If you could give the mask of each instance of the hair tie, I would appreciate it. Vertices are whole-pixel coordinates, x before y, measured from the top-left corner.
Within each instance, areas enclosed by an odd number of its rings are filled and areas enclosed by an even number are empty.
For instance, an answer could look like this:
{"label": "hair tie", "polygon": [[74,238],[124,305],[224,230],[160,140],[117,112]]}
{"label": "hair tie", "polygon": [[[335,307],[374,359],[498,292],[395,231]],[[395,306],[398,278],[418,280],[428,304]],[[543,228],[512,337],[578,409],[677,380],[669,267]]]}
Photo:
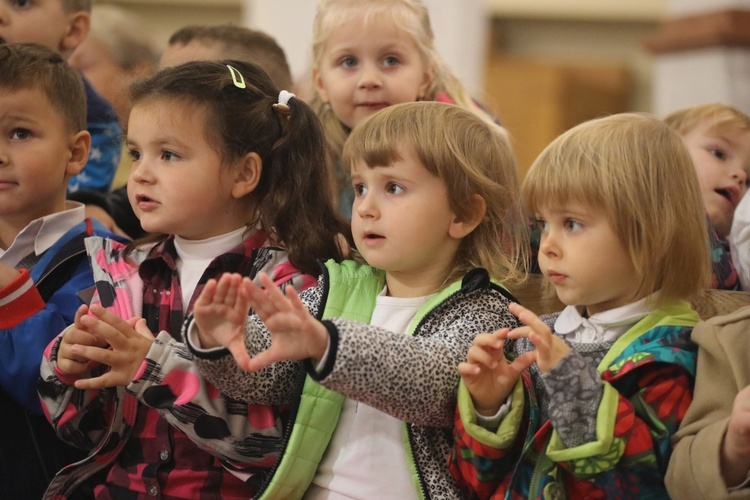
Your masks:
{"label": "hair tie", "polygon": [[288,103],[291,98],[296,97],[296,95],[292,93],[285,90],[281,90],[279,94],[277,103],[273,104],[273,107],[282,114],[286,115],[290,115],[290,109]]}

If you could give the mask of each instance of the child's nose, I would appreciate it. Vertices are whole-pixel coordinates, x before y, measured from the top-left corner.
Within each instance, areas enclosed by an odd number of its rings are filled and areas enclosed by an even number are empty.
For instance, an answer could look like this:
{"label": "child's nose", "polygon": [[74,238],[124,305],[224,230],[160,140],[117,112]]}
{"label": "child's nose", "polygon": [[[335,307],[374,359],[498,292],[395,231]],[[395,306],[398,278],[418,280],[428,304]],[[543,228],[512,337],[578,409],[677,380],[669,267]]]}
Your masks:
{"label": "child's nose", "polygon": [[377,217],[378,213],[377,206],[374,197],[368,194],[364,194],[359,196],[359,202],[357,205],[357,212],[360,217],[365,218],[372,218]]}
{"label": "child's nose", "polygon": [[360,75],[359,88],[369,89],[378,88],[382,85],[382,81],[380,72],[376,65],[372,64],[365,64],[362,68]]}

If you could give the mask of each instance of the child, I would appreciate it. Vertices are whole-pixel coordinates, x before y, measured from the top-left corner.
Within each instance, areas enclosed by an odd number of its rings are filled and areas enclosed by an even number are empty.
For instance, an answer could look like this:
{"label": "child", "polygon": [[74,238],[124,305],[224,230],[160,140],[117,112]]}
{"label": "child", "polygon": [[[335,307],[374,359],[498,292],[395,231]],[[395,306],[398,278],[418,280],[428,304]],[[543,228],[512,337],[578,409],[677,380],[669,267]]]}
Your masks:
{"label": "child", "polygon": [[[507,310],[509,294],[491,278],[514,284],[520,277],[524,223],[516,198],[518,182],[515,161],[507,141],[475,115],[454,105],[424,102],[395,105],[372,116],[352,131],[343,152],[343,163],[351,169],[355,194],[352,229],[357,249],[367,264],[327,262],[320,284],[288,302],[267,277],[262,280],[269,296],[247,281],[228,275],[205,289],[195,308],[195,320],[188,325],[188,341],[202,370],[229,396],[249,401],[274,397],[299,405],[283,457],[263,496],[270,498],[324,497],[393,498],[459,495],[446,466],[451,444],[450,430],[458,377],[454,366],[463,358],[477,331],[516,324]],[[304,375],[302,364],[275,361],[308,359],[304,364],[310,374],[300,397]],[[223,350],[210,350],[221,345],[230,346],[239,366]],[[248,305],[256,312],[242,332]],[[291,309],[292,322],[284,324],[285,311]],[[274,343],[268,348],[269,329]]]}
{"label": "child", "polygon": [[[170,38],[168,46],[162,55],[160,67],[167,67],[194,60],[209,60],[232,59],[255,63],[265,70],[278,88],[289,88],[292,79],[284,51],[273,38],[262,32],[243,27],[219,25],[220,26],[187,26],[176,31]],[[95,192],[81,192],[74,194],[72,198],[87,204],[87,211],[92,217],[96,217],[109,227],[119,227],[127,234],[137,238],[145,235],[128,200],[125,186],[106,194]]]}
{"label": "child", "polygon": [[748,409],[750,405],[750,374],[748,370],[749,346],[747,337],[750,326],[750,307],[744,307],[729,315],[716,317],[698,324],[693,331],[692,340],[698,344],[698,352],[696,378],[693,400],[677,433],[673,439],[674,447],[666,477],[666,485],[673,498],[687,499],[720,498],[749,498],[748,479],[750,472],[750,454]]}
{"label": "child", "polygon": [[[67,59],[78,45],[82,43],[89,31],[92,0],[48,0],[35,2],[8,2],[8,7],[3,9],[3,21],[0,25],[0,40],[4,43],[32,42],[41,44],[57,52]],[[83,172],[70,178],[68,191],[73,192],[79,189],[109,190],[120,156],[121,131],[111,104],[106,101],[89,85],[88,81],[84,78],[86,93],[87,117],[87,128],[91,135],[91,148],[90,157]]]}
{"label": "child", "polygon": [[53,337],[73,322],[75,311],[84,302],[78,295],[95,284],[85,254],[83,237],[94,234],[113,236],[101,226],[85,218],[83,205],[65,201],[67,181],[84,167],[89,152],[90,136],[86,129],[84,88],[79,75],[57,54],[38,44],[0,44],[0,210],[0,375],[3,430],[0,434],[0,498],[39,498],[54,472],[79,456],[60,442],[42,415],[36,385],[43,350]]}
{"label": "child", "polygon": [[479,335],[459,369],[462,378],[455,431],[456,447],[450,464],[455,477],[473,494],[483,498],[579,498],[666,497],[663,479],[669,454],[669,438],[676,430],[689,404],[696,355],[688,336],[698,317],[685,300],[707,287],[710,269],[706,226],[697,176],[680,137],[660,120],[643,115],[623,114],[586,122],[564,133],[543,151],[527,174],[522,189],[523,204],[534,214],[542,233],[538,263],[567,309],[543,319],[515,303],[510,309],[526,326]]}
{"label": "child", "polygon": [[[127,88],[138,77],[150,74],[156,69],[161,53],[161,44],[157,43],[141,17],[133,14],[124,8],[114,5],[96,5],[91,12],[91,31],[82,44],[78,46],[68,60],[71,65],[81,70],[93,88],[112,105],[122,129],[126,129],[129,112],[127,98]],[[126,184],[130,167],[130,160],[124,147],[118,165],[111,187],[118,188]],[[105,195],[100,191],[93,191]]]}
{"label": "child", "polygon": [[747,177],[750,170],[750,117],[736,109],[726,105],[716,103],[690,107],[673,112],[663,120],[681,135],[691,156],[700,180],[703,202],[713,230],[718,240],[713,246],[712,258],[714,262],[715,288],[738,289],[740,285],[735,268],[741,268],[744,255],[729,254],[730,231],[736,209],[747,190]]}
{"label": "child", "polygon": [[181,324],[208,279],[233,271],[254,279],[259,272],[269,273],[279,286],[304,288],[314,283],[318,259],[342,259],[337,237],[347,230],[330,200],[329,181],[331,174],[325,158],[322,130],[313,111],[299,99],[276,89],[260,67],[237,61],[209,62],[204,60],[166,69],[133,86],[127,143],[133,162],[127,190],[143,227],[153,235],[124,248],[107,239],[86,241],[101,303],[79,309],[75,323],[48,346],[42,366],[40,393],[51,421],[62,437],[92,451],[88,458],[59,472],[46,493],[49,498],[73,494],[117,497],[128,494],[188,498],[206,495],[218,498],[251,498],[281,450],[280,424],[286,408],[262,404],[250,406],[222,397],[200,378],[182,342]]}
{"label": "child", "polygon": [[[427,8],[420,0],[321,0],[318,5],[313,30],[313,44],[312,85],[316,91],[309,101],[322,120],[331,156],[339,166],[342,148],[348,134],[355,126],[378,110],[393,104],[423,100],[435,100],[454,103],[470,111],[499,131],[504,130],[472,100],[467,91],[442,60],[435,46]],[[354,195],[346,172],[339,170],[340,210],[345,216],[350,217]]]}

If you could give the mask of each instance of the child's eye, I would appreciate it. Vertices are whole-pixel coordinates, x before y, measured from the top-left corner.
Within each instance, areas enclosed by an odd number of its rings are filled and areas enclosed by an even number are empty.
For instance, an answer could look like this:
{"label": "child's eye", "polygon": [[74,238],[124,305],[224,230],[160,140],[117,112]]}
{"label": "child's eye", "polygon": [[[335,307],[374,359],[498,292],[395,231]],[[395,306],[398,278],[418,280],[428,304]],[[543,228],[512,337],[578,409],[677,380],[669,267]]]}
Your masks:
{"label": "child's eye", "polygon": [[141,152],[135,149],[128,149],[128,154],[130,158],[133,162],[137,161],[141,159]]}
{"label": "child's eye", "polygon": [[548,222],[542,218],[536,217],[534,220],[534,224],[540,232],[545,233],[548,231],[549,227]]}
{"label": "child's eye", "polygon": [[339,63],[341,67],[348,68],[352,68],[356,66],[357,64],[357,60],[353,57],[346,57],[341,59]]}
{"label": "child's eye", "polygon": [[172,162],[176,161],[180,159],[180,156],[175,153],[168,150],[163,150],[161,156],[162,159],[168,162]]}
{"label": "child's eye", "polygon": [[390,67],[398,65],[400,61],[397,57],[393,56],[389,56],[385,58],[383,62],[386,67]]}
{"label": "child's eye", "polygon": [[32,5],[32,1],[30,0],[15,0],[11,2],[11,4],[17,7],[22,8],[30,7]]}
{"label": "child's eye", "polygon": [[580,230],[583,228],[583,224],[581,222],[574,219],[567,219],[565,222],[565,227],[568,231],[575,232]]}
{"label": "child's eye", "polygon": [[724,160],[726,158],[726,154],[723,150],[719,149],[710,149],[709,152],[711,154],[715,157],[720,160]]}
{"label": "child's eye", "polygon": [[27,129],[21,128],[15,128],[11,133],[10,139],[21,140],[23,140],[28,138],[31,136],[31,132]]}
{"label": "child's eye", "polygon": [[400,194],[404,192],[405,191],[403,187],[395,183],[389,183],[386,189],[386,192],[390,194]]}
{"label": "child's eye", "polygon": [[358,197],[363,195],[367,193],[367,188],[364,184],[358,183],[353,186],[353,188],[356,196]]}

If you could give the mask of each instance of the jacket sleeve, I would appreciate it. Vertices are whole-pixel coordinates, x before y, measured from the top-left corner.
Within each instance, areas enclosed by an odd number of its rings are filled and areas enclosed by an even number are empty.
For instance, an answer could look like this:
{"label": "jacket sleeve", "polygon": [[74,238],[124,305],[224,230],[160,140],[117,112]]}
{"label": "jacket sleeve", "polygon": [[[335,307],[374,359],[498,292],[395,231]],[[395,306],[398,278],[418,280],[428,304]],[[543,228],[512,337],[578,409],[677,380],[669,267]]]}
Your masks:
{"label": "jacket sleeve", "polygon": [[517,324],[516,319],[507,309],[508,299],[495,290],[483,289],[472,292],[461,299],[463,307],[455,303],[441,306],[443,315],[440,327],[424,336],[409,336],[351,320],[335,318],[326,323],[331,337],[331,348],[325,365],[319,372],[306,360],[308,373],[326,387],[385,412],[398,419],[418,425],[452,428],[459,380],[457,365],[465,359],[476,335],[482,332],[490,332],[503,327],[514,328]]}
{"label": "jacket sleeve", "polygon": [[458,402],[455,418],[454,433],[455,442],[449,465],[452,475],[461,488],[468,493],[470,497],[489,498],[500,486],[503,481],[509,478],[520,456],[525,439],[524,410],[526,405],[523,378],[517,381],[511,393],[511,403],[509,412],[503,418],[498,429],[494,432],[477,424],[476,412],[469,392],[462,381],[459,387]]}
{"label": "jacket sleeve", "polygon": [[[285,406],[291,402],[295,385],[289,375],[295,373],[295,363],[280,363],[271,367],[264,373],[256,374],[258,385],[248,385],[241,399],[234,399],[218,389],[204,377],[189,351],[184,344],[175,340],[166,332],[160,332],[152,346],[136,379],[127,386],[127,391],[144,404],[159,411],[168,422],[182,431],[195,443],[208,452],[220,458],[245,463],[258,456],[258,450],[269,449],[270,438],[280,437],[282,427],[281,416]],[[302,368],[296,363],[296,373],[302,373]]]}
{"label": "jacket sleeve", "polygon": [[730,494],[720,471],[720,451],[736,394],[750,383],[750,368],[747,362],[748,351],[746,342],[750,321],[750,308],[746,307],[730,315],[700,323],[693,329],[693,340],[699,345],[698,362],[693,401],[678,432],[673,439],[674,447],[665,480],[669,494],[674,498],[694,499],[711,498],[750,498],[750,489],[744,488]]}
{"label": "jacket sleeve", "polygon": [[49,297],[49,301],[45,304],[28,271],[22,270],[15,281],[0,291],[0,383],[3,389],[31,413],[41,415],[42,411],[36,388],[43,352],[52,339],[73,321],[76,310],[84,302],[76,295],[79,291],[92,286],[93,281],[86,263],[83,259],[70,279]]}
{"label": "jacket sleeve", "polygon": [[[73,384],[79,377],[71,376],[59,370],[57,366],[57,354],[64,331],[51,342],[44,351],[40,372],[40,379],[37,387],[45,416],[55,429],[60,438],[72,445],[85,450],[91,450],[105,437],[109,419],[114,412],[118,397],[116,388],[97,390],[82,390],[75,388]],[[107,370],[104,365],[94,365],[90,371],[79,378],[86,378],[101,375]]]}

